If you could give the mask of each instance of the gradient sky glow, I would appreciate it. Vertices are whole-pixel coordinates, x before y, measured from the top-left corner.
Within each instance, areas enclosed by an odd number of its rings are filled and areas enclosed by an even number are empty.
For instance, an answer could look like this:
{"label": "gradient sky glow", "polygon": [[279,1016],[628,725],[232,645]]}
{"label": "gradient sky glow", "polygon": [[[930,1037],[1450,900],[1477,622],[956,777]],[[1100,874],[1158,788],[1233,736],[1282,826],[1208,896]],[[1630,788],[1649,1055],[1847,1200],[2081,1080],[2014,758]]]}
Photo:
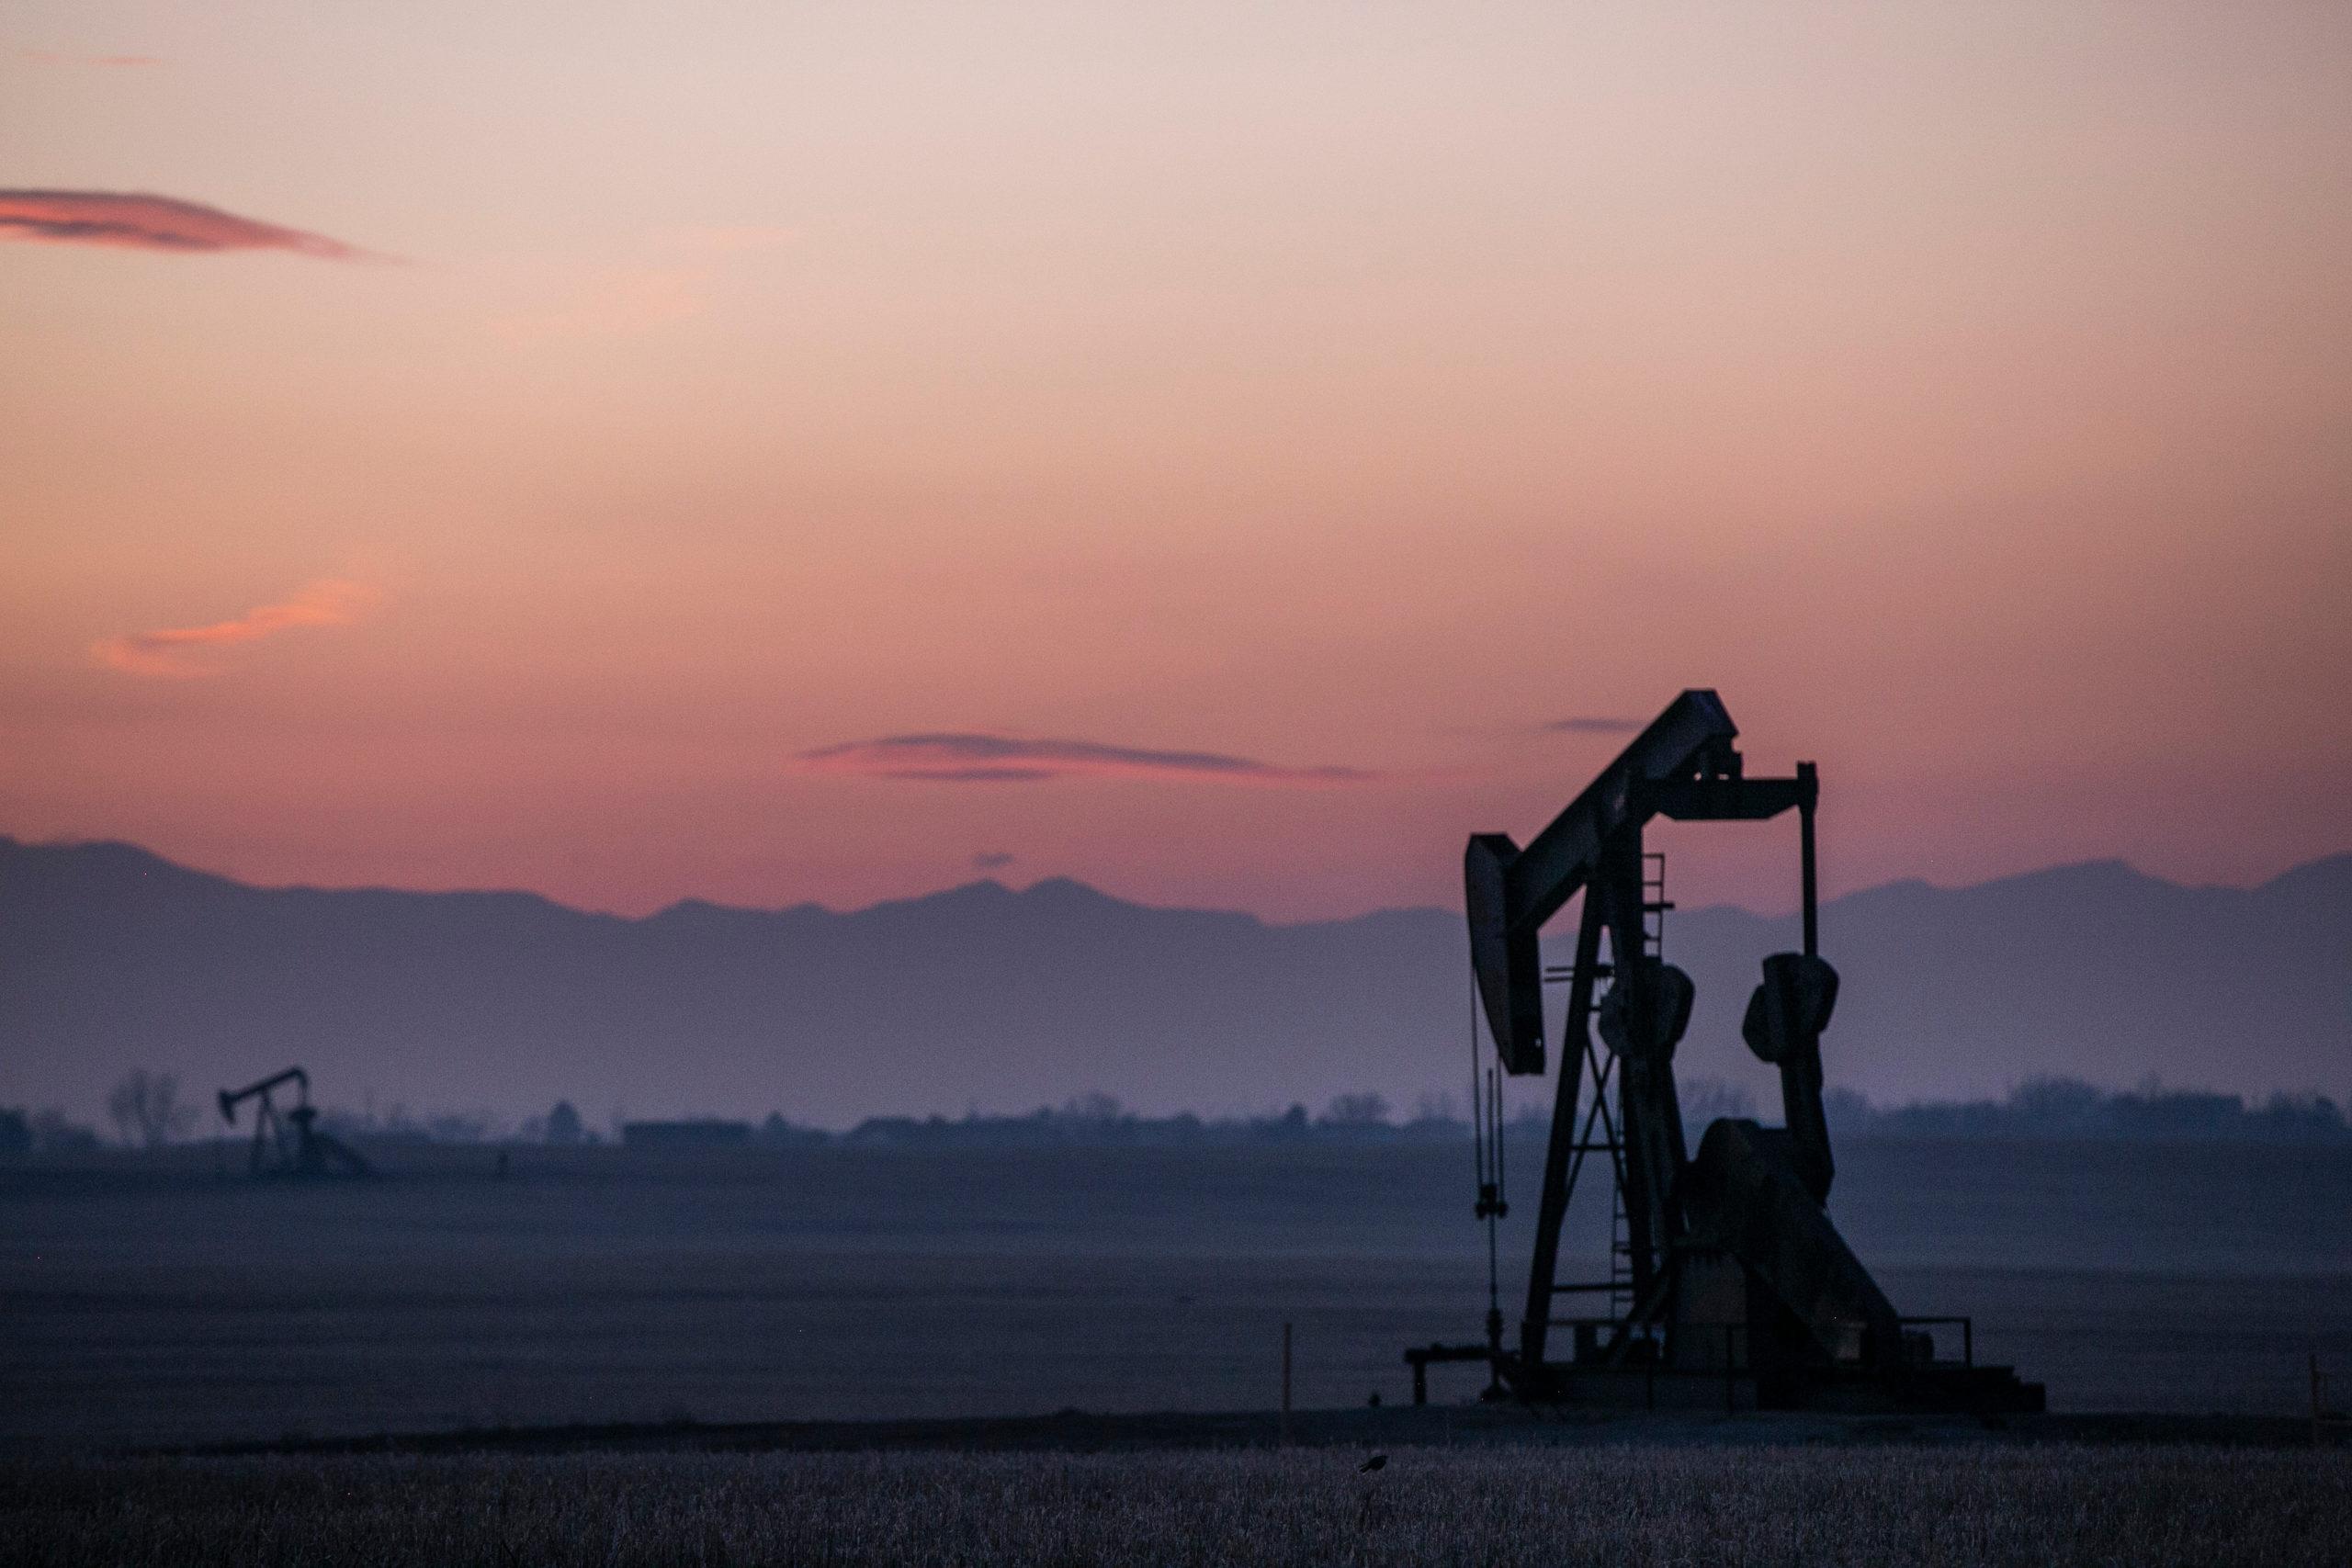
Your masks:
{"label": "gradient sky glow", "polygon": [[[1646,718],[1685,684],[1721,689],[1760,769],[1821,761],[1829,890],[1912,874],[1950,882],[2107,854],[2185,880],[2253,881],[2352,840],[2352,12],[2320,5],[1429,6],[125,4],[17,0],[0,39],[0,833],[127,839],[257,881],[523,887],[626,912],[678,899],[856,904],[994,874],[1075,875],[1124,896],[1298,918],[1454,899],[1464,834],[1536,829],[1623,738],[1586,719]],[[1717,829],[1675,892],[1784,907],[1785,843]],[[57,231],[136,219],[196,240]]]}

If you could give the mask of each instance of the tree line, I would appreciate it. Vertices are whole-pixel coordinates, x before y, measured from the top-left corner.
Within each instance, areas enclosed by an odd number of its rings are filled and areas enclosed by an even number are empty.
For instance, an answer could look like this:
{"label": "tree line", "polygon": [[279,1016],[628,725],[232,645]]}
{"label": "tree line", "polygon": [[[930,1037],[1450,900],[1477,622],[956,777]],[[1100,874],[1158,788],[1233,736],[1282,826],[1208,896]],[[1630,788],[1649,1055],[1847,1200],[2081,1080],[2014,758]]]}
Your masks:
{"label": "tree line", "polygon": [[[2326,1143],[2352,1141],[2344,1108],[2326,1095],[2278,1093],[2257,1100],[2211,1091],[2167,1088],[2151,1078],[2131,1090],[2109,1090],[2073,1077],[2044,1077],[2019,1084],[2000,1100],[1920,1101],[1882,1108],[1853,1090],[1832,1089],[1824,1099],[1833,1133],[1846,1138],[1883,1139],[2210,1141]],[[843,1131],[796,1123],[777,1111],[756,1122],[707,1118],[704,1124],[738,1131],[744,1142],[775,1146],[932,1146],[1163,1144],[1307,1139],[1464,1139],[1471,1130],[1451,1096],[1426,1095],[1408,1116],[1376,1092],[1337,1095],[1313,1114],[1301,1103],[1255,1115],[1145,1114],[1102,1092],[1021,1113],[871,1117]],[[345,1139],[457,1144],[520,1143],[574,1147],[620,1140],[626,1116],[616,1111],[606,1130],[593,1128],[571,1102],[560,1100],[544,1115],[507,1124],[487,1112],[413,1115],[398,1106],[387,1113],[328,1110],[322,1124]],[[199,1119],[199,1107],[183,1099],[174,1076],[138,1070],[125,1076],[108,1094],[107,1112],[120,1147],[154,1148],[187,1140]],[[105,1147],[108,1140],[55,1110],[0,1107],[0,1156],[83,1153]],[[1696,1077],[1681,1085],[1682,1111],[1693,1137],[1716,1117],[1757,1117],[1756,1100],[1743,1086]],[[1516,1136],[1540,1139],[1548,1120],[1547,1091],[1539,1084],[1509,1118]]]}

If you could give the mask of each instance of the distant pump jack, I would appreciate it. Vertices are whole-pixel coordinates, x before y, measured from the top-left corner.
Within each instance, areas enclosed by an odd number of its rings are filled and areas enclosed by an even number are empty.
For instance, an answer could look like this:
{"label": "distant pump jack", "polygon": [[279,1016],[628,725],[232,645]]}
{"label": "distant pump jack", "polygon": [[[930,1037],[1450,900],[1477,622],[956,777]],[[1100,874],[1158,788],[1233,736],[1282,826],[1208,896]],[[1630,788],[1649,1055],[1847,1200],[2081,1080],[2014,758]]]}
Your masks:
{"label": "distant pump jack", "polygon": [[[236,1107],[249,1100],[257,1100],[249,1165],[254,1176],[299,1178],[364,1177],[375,1174],[369,1163],[348,1145],[314,1126],[318,1112],[308,1102],[308,1075],[298,1065],[237,1090],[221,1089],[217,1097],[224,1122],[234,1127]],[[272,1093],[290,1083],[296,1089],[298,1103],[280,1112],[273,1103]]]}
{"label": "distant pump jack", "polygon": [[[1973,1325],[1964,1319],[1900,1317],[1823,1209],[1834,1178],[1819,1045],[1838,998],[1838,975],[1819,954],[1815,858],[1816,768],[1800,761],[1792,778],[1746,777],[1732,720],[1713,690],[1684,692],[1524,849],[1499,832],[1473,835],[1464,852],[1465,897],[1474,986],[1473,1091],[1478,1175],[1476,1215],[1488,1229],[1490,1301],[1486,1343],[1418,1346],[1404,1354],[1421,1404],[1430,1362],[1486,1362],[1490,1397],[1549,1403],[2033,1411],[2044,1407],[2043,1387],[1973,1359]],[[1689,1155],[1671,1064],[1695,997],[1689,976],[1664,961],[1664,857],[1643,848],[1647,821],[1767,820],[1798,811],[1803,952],[1767,956],[1741,1032],[1754,1055],[1780,1070],[1785,1125],[1770,1129],[1744,1117],[1716,1120]],[[1568,987],[1550,1133],[1518,1346],[1509,1347],[1492,1259],[1502,1201],[1500,1077],[1545,1072],[1544,986]],[[1568,1283],[1556,1280],[1561,1232],[1588,1155],[1606,1156],[1613,1212],[1609,1277]],[[1573,962],[1547,968],[1539,947],[1540,927],[1582,893]],[[1960,1329],[1962,1357],[1938,1358],[1931,1325]],[[1476,1025],[1483,1017],[1497,1065],[1478,1063]],[[1552,1355],[1551,1330],[1572,1331],[1570,1357]],[[1581,1297],[1589,1310],[1561,1314],[1560,1303]]]}

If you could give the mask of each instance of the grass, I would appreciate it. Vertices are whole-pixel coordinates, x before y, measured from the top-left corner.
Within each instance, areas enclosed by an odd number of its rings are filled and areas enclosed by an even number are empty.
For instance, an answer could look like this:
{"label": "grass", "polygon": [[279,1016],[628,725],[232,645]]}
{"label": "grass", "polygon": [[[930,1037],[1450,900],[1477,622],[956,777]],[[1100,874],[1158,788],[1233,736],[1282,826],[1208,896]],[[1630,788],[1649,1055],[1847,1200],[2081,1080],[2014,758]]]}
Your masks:
{"label": "grass", "polygon": [[1396,1449],[1378,1477],[1360,1477],[1350,1449],[1132,1453],[621,1454],[42,1460],[0,1464],[0,1562],[30,1565],[517,1564],[2339,1564],[2352,1559],[2352,1453],[2056,1444],[2010,1448],[1775,1448]]}

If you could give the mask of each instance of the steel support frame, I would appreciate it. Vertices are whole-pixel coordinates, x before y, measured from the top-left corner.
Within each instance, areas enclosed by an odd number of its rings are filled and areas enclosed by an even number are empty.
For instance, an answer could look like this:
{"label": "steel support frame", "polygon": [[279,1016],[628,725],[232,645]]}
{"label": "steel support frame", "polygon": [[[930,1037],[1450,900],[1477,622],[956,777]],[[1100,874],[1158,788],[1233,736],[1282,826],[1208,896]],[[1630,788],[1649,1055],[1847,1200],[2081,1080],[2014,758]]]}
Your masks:
{"label": "steel support frame", "polygon": [[1561,1237],[1588,1139],[1577,1132],[1578,1096],[1589,1067],[1603,1098],[1613,1064],[1619,1100],[1611,1174],[1624,1193],[1634,1305],[1611,1345],[1611,1359],[1621,1356],[1642,1324],[1668,1313],[1671,1302],[1670,1258],[1681,1226],[1673,1204],[1672,1179],[1686,1158],[1670,1063],[1639,1064],[1599,1057],[1590,1036],[1601,934],[1610,936],[1612,985],[1627,987],[1627,1030],[1634,1038],[1646,1038],[1653,1004],[1646,964],[1627,960],[1647,955],[1643,907],[1643,825],[1654,814],[1678,820],[1766,820],[1793,807],[1799,812],[1801,917],[1804,952],[1817,956],[1816,766],[1801,761],[1792,778],[1706,777],[1636,784],[1625,795],[1617,829],[1598,845],[1578,882],[1583,894],[1567,1009],[1559,1040],[1557,1080],[1513,1382],[1524,1394],[1544,1393],[1552,1374],[1546,1363]]}

